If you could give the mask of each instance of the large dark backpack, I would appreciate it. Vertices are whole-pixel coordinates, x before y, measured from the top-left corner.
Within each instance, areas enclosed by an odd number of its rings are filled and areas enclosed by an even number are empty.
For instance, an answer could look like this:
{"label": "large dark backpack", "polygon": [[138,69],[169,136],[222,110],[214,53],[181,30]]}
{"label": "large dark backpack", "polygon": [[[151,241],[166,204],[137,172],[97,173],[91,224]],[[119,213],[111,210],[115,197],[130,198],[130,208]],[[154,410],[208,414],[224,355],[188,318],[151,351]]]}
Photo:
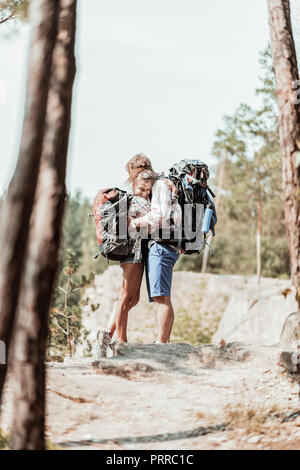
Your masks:
{"label": "large dark backpack", "polygon": [[[212,216],[210,222],[209,229],[214,237],[215,233],[215,225],[217,221],[215,206],[208,193],[209,192],[213,198],[215,196],[207,183],[209,176],[209,170],[207,165],[203,162],[199,160],[190,160],[186,159],[174,164],[169,171],[168,178],[173,182],[177,189],[178,195],[178,202],[181,207],[183,216],[182,221],[182,230],[178,237],[178,230],[175,237],[169,241],[162,240],[162,242],[169,243],[175,246],[178,245],[188,255],[201,252],[201,249],[194,250],[189,248],[195,241],[197,236],[203,239],[202,247],[206,242],[207,232],[198,233],[190,238],[186,237],[185,222],[185,206],[188,205],[191,212],[191,231],[196,233],[197,225],[197,205],[202,204],[204,213],[206,209],[211,209]],[[193,178],[190,173],[194,174]]]}
{"label": "large dark backpack", "polygon": [[[101,254],[108,260],[120,261],[125,259],[133,253],[136,241],[129,238],[127,228],[127,220],[128,210],[131,198],[126,192],[117,188],[107,188],[99,191],[95,199],[93,209],[93,213],[96,225],[96,233],[99,246],[99,250],[95,258]],[[168,178],[173,182],[177,189],[178,195],[178,201],[184,214],[186,204],[192,205],[192,230],[196,231],[196,217],[197,213],[196,204],[202,204],[204,209],[211,208],[213,213],[210,224],[210,229],[213,235],[215,234],[214,227],[217,221],[216,213],[214,204],[208,194],[208,190],[213,197],[215,196],[207,184],[209,176],[209,171],[206,164],[198,160],[183,160],[170,167]],[[185,236],[184,216],[183,218],[182,230],[178,238],[178,231],[171,231],[171,239],[167,240],[158,238],[155,240],[165,243],[180,247],[187,254],[199,253],[199,250],[192,250],[187,247],[196,240],[196,236],[187,239]],[[202,233],[203,245],[206,241],[206,234]],[[196,175],[193,179],[190,175],[191,171]]]}
{"label": "large dark backpack", "polygon": [[126,191],[121,190],[118,188],[107,188],[99,191],[94,200],[93,213],[96,225],[96,233],[99,249],[95,257],[96,258],[101,254],[108,260],[120,261],[126,259],[131,254],[135,241],[128,238],[127,225],[127,217],[130,198]]}

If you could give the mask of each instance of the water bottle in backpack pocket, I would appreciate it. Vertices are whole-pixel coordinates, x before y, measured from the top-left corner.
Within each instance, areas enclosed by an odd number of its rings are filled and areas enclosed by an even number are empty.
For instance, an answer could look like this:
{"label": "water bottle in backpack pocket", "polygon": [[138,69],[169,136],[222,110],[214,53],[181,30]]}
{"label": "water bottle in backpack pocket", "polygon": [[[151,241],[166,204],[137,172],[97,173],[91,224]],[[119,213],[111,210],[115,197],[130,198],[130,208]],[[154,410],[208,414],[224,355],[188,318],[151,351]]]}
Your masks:
{"label": "water bottle in backpack pocket", "polygon": [[208,233],[210,229],[211,221],[213,213],[213,207],[211,206],[207,206],[205,210],[202,227],[202,233]]}

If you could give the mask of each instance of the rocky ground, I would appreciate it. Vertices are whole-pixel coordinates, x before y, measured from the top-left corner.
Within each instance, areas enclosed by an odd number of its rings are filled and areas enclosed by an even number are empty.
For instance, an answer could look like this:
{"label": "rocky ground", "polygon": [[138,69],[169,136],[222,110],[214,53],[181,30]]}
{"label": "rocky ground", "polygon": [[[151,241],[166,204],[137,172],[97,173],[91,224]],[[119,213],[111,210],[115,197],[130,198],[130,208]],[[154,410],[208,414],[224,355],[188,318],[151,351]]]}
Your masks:
{"label": "rocky ground", "polygon": [[[298,385],[286,377],[277,365],[278,348],[267,347],[255,348],[237,343],[221,347],[206,346],[195,347],[182,343],[174,343],[169,345],[120,345],[117,357],[98,361],[92,358],[76,358],[63,363],[48,363],[48,397],[47,432],[49,440],[55,447],[65,449],[229,449],[300,449],[300,409]],[[10,383],[7,388],[2,423],[4,430],[8,431],[11,412],[9,399],[14,385]]]}
{"label": "rocky ground", "polygon": [[[181,272],[174,272],[173,295],[176,316],[171,345],[152,344],[156,334],[155,308],[148,303],[144,284],[140,303],[129,315],[129,345],[119,345],[118,356],[97,361],[95,357],[86,357],[87,342],[77,348],[76,356],[62,363],[47,363],[47,435],[52,446],[63,449],[300,449],[300,405],[298,384],[286,375],[278,363],[281,351],[279,345],[282,327],[287,317],[296,307],[290,281],[263,278],[259,286],[254,278],[247,279],[240,276],[220,276]],[[88,338],[93,346],[97,329],[106,326],[117,300],[121,283],[121,269],[117,266],[113,266],[96,278],[94,286],[86,290],[90,303],[100,303],[100,311],[92,312],[87,305],[84,314],[84,327],[91,332]],[[7,384],[0,426],[6,434],[11,432],[11,402],[14,386],[11,380]],[[291,315],[286,323],[284,350],[289,349],[290,343],[294,341],[293,325],[289,326]],[[215,345],[203,344],[213,340]]]}

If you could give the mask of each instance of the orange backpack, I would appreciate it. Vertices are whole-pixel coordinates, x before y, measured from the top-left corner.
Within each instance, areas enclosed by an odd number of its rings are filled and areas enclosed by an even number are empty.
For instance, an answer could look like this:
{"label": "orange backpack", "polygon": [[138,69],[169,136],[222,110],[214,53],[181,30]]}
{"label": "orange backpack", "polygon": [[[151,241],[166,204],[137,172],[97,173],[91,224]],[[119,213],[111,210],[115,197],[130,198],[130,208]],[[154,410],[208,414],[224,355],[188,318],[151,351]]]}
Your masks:
{"label": "orange backpack", "polygon": [[130,197],[127,192],[116,188],[107,188],[99,191],[96,196],[94,202],[93,211],[96,227],[96,233],[99,249],[95,257],[96,259],[100,254],[108,260],[120,261],[126,259],[130,254],[134,244],[134,240],[128,239],[127,220]]}

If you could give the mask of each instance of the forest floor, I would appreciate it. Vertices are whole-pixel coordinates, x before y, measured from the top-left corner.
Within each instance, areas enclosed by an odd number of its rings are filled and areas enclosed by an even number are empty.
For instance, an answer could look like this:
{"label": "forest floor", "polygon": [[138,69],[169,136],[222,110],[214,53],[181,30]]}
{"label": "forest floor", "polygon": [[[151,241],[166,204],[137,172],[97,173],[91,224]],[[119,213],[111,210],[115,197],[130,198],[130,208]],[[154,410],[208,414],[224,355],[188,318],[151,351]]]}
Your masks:
{"label": "forest floor", "polygon": [[[47,436],[53,447],[64,449],[178,449],[300,449],[300,407],[298,385],[285,376],[277,364],[278,358],[278,348],[260,347],[254,349],[249,346],[237,343],[223,347],[207,346],[195,347],[181,342],[167,345],[144,344],[120,345],[117,356],[99,361],[92,358],[75,358],[64,363],[49,363],[47,367],[48,388]],[[11,404],[9,398],[13,389],[13,383],[8,382],[1,426],[8,432],[11,416]]]}

